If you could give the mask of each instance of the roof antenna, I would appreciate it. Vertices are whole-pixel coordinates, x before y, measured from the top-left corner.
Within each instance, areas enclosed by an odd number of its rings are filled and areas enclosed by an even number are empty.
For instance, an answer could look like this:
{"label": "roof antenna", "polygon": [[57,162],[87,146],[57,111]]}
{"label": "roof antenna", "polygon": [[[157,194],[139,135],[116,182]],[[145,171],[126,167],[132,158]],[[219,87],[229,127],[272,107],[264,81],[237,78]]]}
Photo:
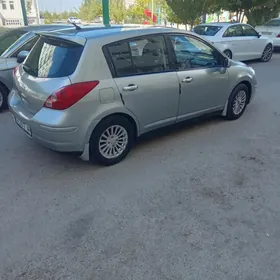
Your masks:
{"label": "roof antenna", "polygon": [[75,26],[76,30],[81,30],[82,28],[75,23],[74,22],[70,22],[71,24]]}

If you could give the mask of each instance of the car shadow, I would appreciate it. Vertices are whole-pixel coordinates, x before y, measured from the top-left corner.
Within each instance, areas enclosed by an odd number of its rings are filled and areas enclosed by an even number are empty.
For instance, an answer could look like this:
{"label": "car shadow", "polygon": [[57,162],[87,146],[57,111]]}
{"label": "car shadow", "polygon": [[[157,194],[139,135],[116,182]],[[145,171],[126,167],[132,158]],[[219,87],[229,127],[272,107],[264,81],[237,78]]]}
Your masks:
{"label": "car shadow", "polygon": [[138,148],[145,145],[153,142],[154,141],[159,141],[163,140],[168,137],[172,136],[173,137],[179,136],[181,134],[186,133],[186,129],[189,132],[193,130],[198,127],[201,129],[201,127],[216,123],[223,120],[223,118],[221,115],[221,111],[220,113],[216,114],[218,113],[203,116],[171,125],[148,132],[140,136],[137,140],[135,144],[135,148]]}

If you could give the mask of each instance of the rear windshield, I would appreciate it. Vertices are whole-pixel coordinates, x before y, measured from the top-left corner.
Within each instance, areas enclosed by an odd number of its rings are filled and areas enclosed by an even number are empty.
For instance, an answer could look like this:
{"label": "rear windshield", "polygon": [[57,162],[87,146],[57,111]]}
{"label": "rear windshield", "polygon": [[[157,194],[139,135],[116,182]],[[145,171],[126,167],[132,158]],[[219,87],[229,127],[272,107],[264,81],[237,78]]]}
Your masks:
{"label": "rear windshield", "polygon": [[271,20],[265,23],[264,25],[267,26],[280,26],[280,19],[273,19],[275,20]]}
{"label": "rear windshield", "polygon": [[198,34],[198,35],[211,36],[215,36],[222,27],[220,26],[207,26],[209,25],[205,26],[199,25],[194,28],[194,32]]}
{"label": "rear windshield", "polygon": [[83,46],[69,41],[52,38],[42,37],[38,41],[23,65],[24,70],[29,74],[35,77],[44,78],[55,78],[68,76],[74,73],[79,61],[83,50]]}

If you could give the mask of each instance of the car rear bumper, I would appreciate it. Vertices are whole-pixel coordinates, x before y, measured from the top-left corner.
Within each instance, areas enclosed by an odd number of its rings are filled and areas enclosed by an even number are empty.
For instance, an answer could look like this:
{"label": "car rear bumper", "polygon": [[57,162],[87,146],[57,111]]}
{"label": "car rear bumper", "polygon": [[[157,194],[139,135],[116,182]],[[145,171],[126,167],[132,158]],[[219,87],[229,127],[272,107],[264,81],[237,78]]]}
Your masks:
{"label": "car rear bumper", "polygon": [[9,108],[16,122],[25,133],[31,138],[37,141],[46,147],[55,151],[66,152],[83,152],[85,148],[84,138],[81,132],[77,126],[71,126],[63,124],[65,119],[66,119],[66,115],[65,111],[57,111],[46,108],[42,108],[40,111],[33,115],[25,109],[19,96],[15,93],[11,93],[9,97]]}

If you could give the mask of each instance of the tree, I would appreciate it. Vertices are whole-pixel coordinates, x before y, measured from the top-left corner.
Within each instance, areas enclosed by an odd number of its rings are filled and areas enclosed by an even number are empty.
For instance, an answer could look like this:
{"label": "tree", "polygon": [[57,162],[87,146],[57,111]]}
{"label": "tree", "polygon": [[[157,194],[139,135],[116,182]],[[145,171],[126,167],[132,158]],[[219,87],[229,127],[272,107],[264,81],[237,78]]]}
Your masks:
{"label": "tree", "polygon": [[248,20],[248,23],[252,25],[261,24],[270,19],[274,17],[277,17],[280,11],[280,0],[214,0],[217,8],[221,9],[236,13],[237,19],[238,21],[242,21],[243,13]]}
{"label": "tree", "polygon": [[199,23],[199,19],[203,14],[207,12],[208,8],[206,4],[207,0],[166,0],[166,1],[168,5],[174,13],[180,20],[183,24],[187,25],[187,24],[191,26],[191,29],[198,21]]}
{"label": "tree", "polygon": [[78,15],[81,19],[87,21],[91,21],[93,20],[98,16],[102,15],[102,5],[101,1],[97,0],[84,0],[81,6],[80,7]]}
{"label": "tree", "polygon": [[128,8],[127,14],[129,18],[129,21],[135,23],[143,23],[144,20],[149,20],[149,18],[144,14],[144,10],[149,8],[149,5],[150,1],[148,0],[136,0],[135,3]]}
{"label": "tree", "polygon": [[30,14],[32,9],[32,0],[27,0],[25,6],[26,4],[26,8],[27,14]]}
{"label": "tree", "polygon": [[110,19],[117,23],[122,23],[124,20],[126,16],[126,9],[125,5],[124,0],[110,0],[110,10],[109,8],[110,15]]}
{"label": "tree", "polygon": [[181,19],[176,15],[170,7],[169,6],[166,10],[166,19],[168,22],[177,24],[177,29],[178,27],[178,25],[182,23]]}

